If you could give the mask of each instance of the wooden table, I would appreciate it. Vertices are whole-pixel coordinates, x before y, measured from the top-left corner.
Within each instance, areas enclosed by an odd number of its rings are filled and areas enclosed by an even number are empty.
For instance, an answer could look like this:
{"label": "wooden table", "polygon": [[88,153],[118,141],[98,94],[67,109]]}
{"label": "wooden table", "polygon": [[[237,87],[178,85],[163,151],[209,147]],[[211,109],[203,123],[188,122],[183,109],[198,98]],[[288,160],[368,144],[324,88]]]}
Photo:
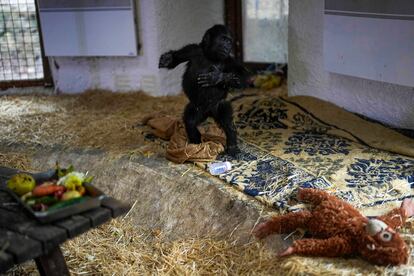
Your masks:
{"label": "wooden table", "polygon": [[[69,275],[65,260],[60,249],[60,244],[108,221],[122,214],[126,213],[129,209],[129,205],[123,203],[113,198],[105,198],[102,202],[102,206],[98,208],[78,214],[56,222],[48,224],[41,224],[31,217],[8,193],[0,191],[0,273],[4,272],[15,265],[29,260],[34,259],[41,275]],[[17,172],[17,170],[8,168],[0,167],[0,182],[3,183],[9,177]]]}

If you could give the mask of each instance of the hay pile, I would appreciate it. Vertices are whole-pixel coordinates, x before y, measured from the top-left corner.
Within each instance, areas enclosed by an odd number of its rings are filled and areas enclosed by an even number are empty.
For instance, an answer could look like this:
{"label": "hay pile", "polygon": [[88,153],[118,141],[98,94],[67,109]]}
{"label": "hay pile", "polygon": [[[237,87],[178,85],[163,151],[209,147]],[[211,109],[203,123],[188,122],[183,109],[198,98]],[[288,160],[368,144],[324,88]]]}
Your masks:
{"label": "hay pile", "polygon": [[[162,234],[157,231],[147,232],[134,228],[130,219],[118,219],[85,234],[80,238],[68,242],[64,245],[63,250],[70,272],[74,275],[147,275],[151,274],[166,275],[216,275],[243,274],[256,272],[270,275],[279,270],[278,262],[258,244],[253,243],[242,246],[236,246],[226,241],[217,241],[209,238],[193,239],[170,242],[163,241]],[[36,275],[35,263],[31,262],[9,272],[13,275]]]}
{"label": "hay pile", "polygon": [[[254,242],[243,245],[236,245],[229,241],[210,238],[196,238],[184,240],[170,241],[163,240],[162,233],[156,230],[146,231],[135,228],[129,218],[115,220],[64,244],[63,251],[69,268],[72,275],[359,275],[378,275],[382,274],[397,275],[409,275],[411,271],[409,267],[387,268],[372,266],[363,261],[356,259],[335,259],[335,263],[330,258],[311,258],[293,257],[280,259],[276,258],[266,245]],[[9,275],[38,275],[33,261],[9,271]]]}
{"label": "hay pile", "polygon": [[9,167],[11,167],[22,170],[30,170],[31,168],[31,163],[30,159],[28,155],[16,152],[0,152],[0,166]]}
{"label": "hay pile", "polygon": [[[151,114],[163,113],[180,116],[188,100],[183,94],[178,96],[151,97],[142,92],[128,93],[114,93],[106,91],[90,91],[79,95],[59,95],[55,96],[39,95],[28,95],[0,96],[0,145],[23,145],[26,150],[37,146],[52,147],[57,145],[69,148],[95,148],[120,153],[127,153],[134,152],[147,154],[147,152],[160,150],[152,144],[146,142],[142,133],[141,120]],[[287,95],[286,85],[266,92],[281,95]],[[249,89],[243,93],[257,93],[258,89]]]}
{"label": "hay pile", "polygon": [[9,145],[23,145],[27,148],[41,145],[46,147],[58,145],[66,147],[87,148],[93,148],[124,152],[140,148],[145,150],[145,146],[149,146],[145,142],[138,126],[143,118],[149,114],[159,112],[165,112],[171,114],[180,114],[187,100],[182,96],[170,96],[155,98],[148,96],[143,93],[135,93],[121,94],[102,91],[91,91],[80,95],[72,96],[68,95],[50,96],[37,95],[33,96],[2,96],[0,104],[0,118],[2,122],[0,126],[0,144]]}

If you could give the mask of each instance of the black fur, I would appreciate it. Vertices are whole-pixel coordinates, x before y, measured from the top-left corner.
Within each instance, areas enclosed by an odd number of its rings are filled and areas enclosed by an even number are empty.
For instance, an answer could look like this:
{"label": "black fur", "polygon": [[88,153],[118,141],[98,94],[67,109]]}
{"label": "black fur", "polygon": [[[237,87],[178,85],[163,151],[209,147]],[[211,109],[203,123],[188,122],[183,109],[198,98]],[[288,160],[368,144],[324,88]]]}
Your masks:
{"label": "black fur", "polygon": [[182,85],[185,93],[190,101],[185,109],[183,118],[190,143],[201,143],[201,136],[197,126],[203,122],[209,117],[213,117],[219,126],[224,130],[227,139],[226,146],[227,152],[233,156],[238,153],[236,128],[233,123],[233,113],[231,105],[226,99],[228,92],[230,88],[240,88],[244,87],[246,82],[247,72],[231,55],[233,40],[229,30],[223,25],[215,25],[206,31],[200,44],[190,44],[176,51],[170,51],[164,54],[160,58],[159,67],[171,69],[175,68],[178,64],[188,61],[186,70],[183,76]]}

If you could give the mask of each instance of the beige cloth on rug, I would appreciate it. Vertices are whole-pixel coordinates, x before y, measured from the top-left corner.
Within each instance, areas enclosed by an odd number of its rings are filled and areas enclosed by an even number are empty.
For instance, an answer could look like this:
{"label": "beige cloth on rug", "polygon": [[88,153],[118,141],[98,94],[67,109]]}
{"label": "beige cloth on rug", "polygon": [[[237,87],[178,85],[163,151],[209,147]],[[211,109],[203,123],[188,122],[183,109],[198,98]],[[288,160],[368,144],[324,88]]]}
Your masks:
{"label": "beige cloth on rug", "polygon": [[169,141],[166,152],[166,158],[171,161],[178,163],[184,163],[185,161],[202,162],[208,162],[216,159],[217,155],[224,151],[224,145],[226,140],[224,132],[216,125],[212,124],[206,127],[199,127],[202,137],[202,144],[192,144],[188,143],[186,132],[183,124],[181,120],[173,116],[156,114],[158,115],[151,115],[144,119],[143,123],[153,128],[152,129],[152,133],[156,136]]}
{"label": "beige cloth on rug", "polygon": [[286,97],[285,99],[291,102],[298,104],[326,123],[347,131],[351,133],[362,140],[370,146],[379,149],[414,157],[414,139],[403,135],[394,130],[375,122],[371,122],[364,119],[331,103],[313,97],[305,96]]}

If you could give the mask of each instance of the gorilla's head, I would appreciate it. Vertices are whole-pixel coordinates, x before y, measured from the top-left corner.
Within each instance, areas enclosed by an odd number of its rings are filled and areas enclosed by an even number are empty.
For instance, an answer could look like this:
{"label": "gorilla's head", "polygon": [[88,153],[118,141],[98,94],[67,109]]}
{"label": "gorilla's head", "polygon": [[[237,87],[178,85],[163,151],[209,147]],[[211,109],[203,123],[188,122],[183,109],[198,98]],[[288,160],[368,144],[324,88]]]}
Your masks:
{"label": "gorilla's head", "polygon": [[224,60],[230,56],[232,50],[233,40],[232,36],[229,30],[226,26],[222,25],[215,25],[207,30],[204,35],[201,44],[201,46],[206,56],[211,59],[220,61]]}

